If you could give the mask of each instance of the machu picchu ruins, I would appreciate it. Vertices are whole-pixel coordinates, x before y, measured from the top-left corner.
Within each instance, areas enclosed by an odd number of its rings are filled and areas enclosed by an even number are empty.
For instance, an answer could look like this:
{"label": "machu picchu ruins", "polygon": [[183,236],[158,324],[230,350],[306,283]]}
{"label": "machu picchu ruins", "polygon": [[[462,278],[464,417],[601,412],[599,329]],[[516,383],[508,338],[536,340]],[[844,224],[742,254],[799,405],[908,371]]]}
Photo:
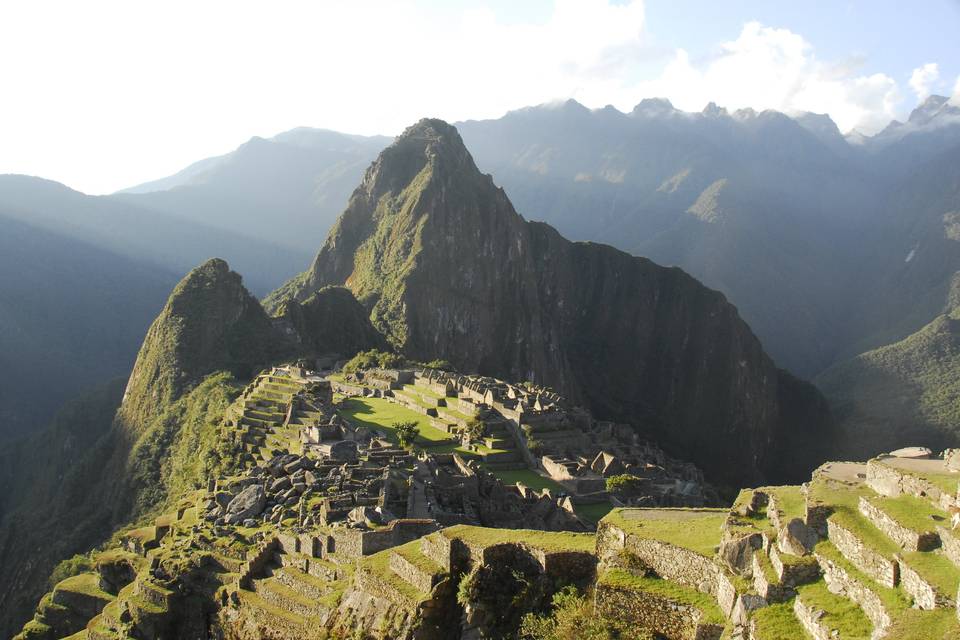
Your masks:
{"label": "machu picchu ruins", "polygon": [[[300,363],[268,368],[255,377],[225,410],[218,430],[226,451],[243,463],[231,473],[184,497],[175,510],[141,527],[123,531],[97,552],[91,570],[61,581],[43,600],[17,640],[205,637],[209,632],[224,638],[517,638],[520,617],[548,609],[551,597],[565,588],[588,594],[593,615],[666,640],[955,638],[960,584],[960,538],[951,515],[960,513],[956,451],[941,457],[921,448],[906,449],[865,462],[824,463],[804,485],[746,488],[727,509],[694,466],[674,460],[615,424],[599,422],[546,388],[428,369],[373,369],[351,372],[314,372]],[[416,416],[419,431],[409,447],[399,445],[396,421]],[[629,497],[606,490],[605,480],[626,475],[635,480]]]}

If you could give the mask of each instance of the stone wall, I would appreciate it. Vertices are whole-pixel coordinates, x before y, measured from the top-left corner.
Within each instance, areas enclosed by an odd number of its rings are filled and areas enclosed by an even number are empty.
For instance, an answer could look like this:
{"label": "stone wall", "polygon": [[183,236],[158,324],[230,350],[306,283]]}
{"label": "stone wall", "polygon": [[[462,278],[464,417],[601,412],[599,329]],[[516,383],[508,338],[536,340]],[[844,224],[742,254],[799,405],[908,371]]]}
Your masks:
{"label": "stone wall", "polygon": [[952,594],[941,593],[933,584],[925,580],[901,558],[899,562],[900,576],[900,583],[904,591],[914,599],[914,606],[924,610],[932,610],[938,608],[947,608],[955,606]]}
{"label": "stone wall", "polygon": [[821,568],[826,583],[830,591],[847,598],[858,605],[879,633],[884,632],[892,623],[891,617],[879,596],[865,584],[849,573],[842,567],[821,554],[816,554],[815,556]]}
{"label": "stone wall", "polygon": [[794,613],[800,623],[809,634],[816,640],[836,640],[828,627],[821,622],[823,612],[815,608],[804,603],[799,595],[794,602]]}
{"label": "stone wall", "polygon": [[831,520],[828,524],[828,538],[847,560],[860,570],[884,586],[892,588],[897,586],[899,579],[899,568],[896,560],[887,558],[866,546],[851,532]]}
{"label": "stone wall", "polygon": [[894,497],[905,494],[929,500],[935,505],[939,505],[942,492],[937,486],[921,478],[912,475],[906,472],[885,465],[875,460],[871,460],[867,464],[866,483],[879,494]]}
{"label": "stone wall", "polygon": [[722,626],[702,623],[702,613],[695,607],[677,602],[639,590],[620,588],[602,583],[597,585],[595,592],[595,604],[597,612],[605,616],[632,623],[649,629],[669,640],[719,640],[723,630]]}
{"label": "stone wall", "polygon": [[858,510],[888,537],[900,547],[909,551],[931,551],[940,545],[940,538],[934,531],[918,532],[903,526],[898,522],[863,496],[859,498]]}
{"label": "stone wall", "polygon": [[958,567],[960,567],[960,539],[954,530],[943,527],[937,527],[937,532],[941,541],[941,547],[945,556],[949,559]]}
{"label": "stone wall", "polygon": [[389,562],[389,566],[391,570],[422,593],[429,593],[433,587],[439,580],[441,576],[424,570],[414,564],[398,553],[391,552]]}
{"label": "stone wall", "polygon": [[799,561],[789,557],[790,562],[784,562],[776,546],[771,546],[769,550],[769,558],[780,582],[793,587],[813,581],[819,577],[820,570],[816,560],[806,556]]}
{"label": "stone wall", "polygon": [[602,563],[623,551],[635,556],[659,576],[711,595],[716,595],[718,576],[721,572],[720,567],[709,558],[688,550],[663,542],[630,535],[613,525],[601,522],[597,532],[597,555]]}

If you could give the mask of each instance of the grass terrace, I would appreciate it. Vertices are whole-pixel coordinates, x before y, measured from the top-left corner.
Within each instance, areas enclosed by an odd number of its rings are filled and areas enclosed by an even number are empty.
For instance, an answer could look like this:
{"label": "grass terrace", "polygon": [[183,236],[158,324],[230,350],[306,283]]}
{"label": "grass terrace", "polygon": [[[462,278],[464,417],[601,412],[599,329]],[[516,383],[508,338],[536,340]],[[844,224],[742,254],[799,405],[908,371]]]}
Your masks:
{"label": "grass terrace", "polygon": [[907,565],[935,587],[943,594],[952,598],[956,596],[960,582],[960,570],[944,555],[934,552],[905,552],[902,556]]}
{"label": "grass terrace", "polygon": [[602,523],[610,524],[622,529],[629,534],[649,539],[654,539],[693,551],[707,557],[714,556],[721,540],[722,528],[729,512],[725,509],[647,509],[626,508],[613,510],[602,519]]}
{"label": "grass terrace", "polygon": [[873,627],[869,620],[860,608],[853,601],[830,592],[823,580],[798,587],[798,596],[805,605],[821,610],[826,613],[820,621],[831,629],[839,632],[839,638],[846,640],[865,640],[871,637]]}
{"label": "grass terrace", "polygon": [[553,532],[519,529],[501,529],[487,528],[468,525],[457,525],[439,531],[440,534],[450,539],[458,539],[470,545],[487,546],[508,543],[521,544],[547,552],[561,552],[568,551],[593,553],[596,545],[595,535],[588,533]]}
{"label": "grass terrace", "polygon": [[876,459],[872,461],[894,469],[901,473],[923,479],[929,482],[944,492],[950,495],[955,495],[958,490],[958,483],[960,483],[960,475],[945,470],[942,472],[924,471],[913,469],[906,469],[894,464],[888,464],[887,460],[883,459]]}
{"label": "grass terrace", "polygon": [[892,589],[881,585],[852,565],[830,541],[821,541],[815,548],[815,554],[824,557],[838,566],[846,573],[865,586],[879,597],[887,611],[894,617],[911,606],[911,599],[898,588]]}
{"label": "grass terrace", "polygon": [[887,637],[899,640],[960,640],[960,627],[957,623],[956,611],[952,609],[940,609],[932,611],[923,611],[912,609],[905,612],[896,619],[888,631]]}
{"label": "grass terrace", "polygon": [[908,495],[903,495],[895,498],[879,496],[871,496],[867,498],[871,503],[902,525],[907,528],[920,533],[935,531],[937,525],[948,524],[946,514],[933,507],[929,501]]}
{"label": "grass terrace", "polygon": [[691,588],[685,587],[671,581],[649,576],[640,577],[626,571],[617,569],[606,570],[598,579],[598,586],[604,586],[625,590],[640,591],[672,601],[696,607],[703,615],[702,622],[713,624],[722,625],[727,621],[713,597]]}
{"label": "grass terrace", "polygon": [[564,492],[565,488],[559,483],[532,470],[528,469],[518,469],[516,470],[490,470],[490,472],[506,484],[513,484],[520,482],[532,489],[536,490],[549,489],[553,491]]}
{"label": "grass terrace", "polygon": [[758,609],[753,615],[756,632],[755,637],[759,640],[800,640],[808,636],[793,612],[794,600],[790,600],[783,603],[774,604]]}
{"label": "grass terrace", "polygon": [[418,413],[400,405],[381,398],[349,398],[341,403],[339,411],[342,416],[354,423],[382,433],[393,442],[399,442],[392,424],[396,422],[415,422],[420,430],[415,445],[427,448],[438,445],[452,443],[449,434],[432,426],[429,417]]}
{"label": "grass terrace", "polygon": [[584,520],[596,524],[612,510],[613,506],[607,501],[602,503],[588,504],[575,504],[575,511],[578,516]]}

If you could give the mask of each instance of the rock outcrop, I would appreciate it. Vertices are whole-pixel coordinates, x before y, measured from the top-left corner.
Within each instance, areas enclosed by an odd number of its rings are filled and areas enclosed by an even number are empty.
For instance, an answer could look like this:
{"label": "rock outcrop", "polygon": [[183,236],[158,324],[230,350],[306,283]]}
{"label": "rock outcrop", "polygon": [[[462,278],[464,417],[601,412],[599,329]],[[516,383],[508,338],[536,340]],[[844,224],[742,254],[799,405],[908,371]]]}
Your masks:
{"label": "rock outcrop", "polygon": [[309,270],[271,296],[267,304],[275,309],[288,299],[304,301],[326,285],[345,285],[369,311],[372,323],[396,347],[416,359],[446,358],[462,370],[544,383],[587,405],[599,417],[629,422],[671,451],[699,464],[713,480],[733,484],[800,475],[817,455],[808,445],[831,428],[826,404],[815,390],[779,372],[735,309],[720,293],[708,289],[679,269],[663,267],[603,245],[569,242],[548,225],[524,220],[489,175],[480,174],[456,130],[440,120],[424,120],[409,129],[372,164]]}

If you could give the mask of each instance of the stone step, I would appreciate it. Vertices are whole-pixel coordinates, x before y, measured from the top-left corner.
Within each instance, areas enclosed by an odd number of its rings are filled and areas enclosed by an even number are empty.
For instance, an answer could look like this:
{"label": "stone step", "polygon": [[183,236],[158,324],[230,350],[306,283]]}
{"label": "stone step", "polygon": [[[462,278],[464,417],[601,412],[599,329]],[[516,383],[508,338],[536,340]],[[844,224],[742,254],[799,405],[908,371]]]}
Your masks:
{"label": "stone step", "polygon": [[296,613],[274,603],[255,592],[246,590],[239,590],[236,595],[241,599],[243,607],[248,607],[257,611],[256,619],[262,623],[264,628],[272,630],[305,628],[309,624],[308,617]]}
{"label": "stone step", "polygon": [[907,495],[894,498],[887,498],[879,496],[860,496],[858,504],[858,511],[898,546],[908,551],[930,551],[939,547],[941,542],[935,526],[947,520],[945,515],[935,514],[927,501]]}
{"label": "stone step", "polygon": [[899,565],[895,555],[900,549],[867,519],[859,512],[845,509],[834,514],[827,521],[827,536],[829,540],[846,559],[859,570],[881,585],[890,588],[896,587],[899,582]]}
{"label": "stone step", "polygon": [[901,588],[913,598],[914,604],[918,609],[929,610],[944,608],[952,608],[956,606],[956,599],[960,585],[960,572],[945,554],[938,552],[906,552],[898,556]]}
{"label": "stone step", "polygon": [[782,603],[792,598],[796,595],[793,587],[782,583],[768,555],[761,550],[753,553],[752,562],[753,586],[757,593],[768,602],[775,603]]}
{"label": "stone step", "polygon": [[883,635],[890,626],[899,611],[911,606],[900,590],[882,586],[849,562],[831,542],[825,540],[816,547],[814,555],[822,571],[824,582],[832,593],[845,598],[857,605],[870,621],[876,634]]}
{"label": "stone step", "polygon": [[319,578],[304,572],[297,568],[292,566],[285,566],[274,571],[274,578],[282,584],[290,588],[309,600],[316,601],[320,599],[328,593],[330,589],[330,581]]}
{"label": "stone step", "polygon": [[293,614],[307,618],[323,613],[323,609],[310,599],[305,597],[297,591],[282,583],[273,577],[254,580],[253,591],[264,600]]}
{"label": "stone step", "polygon": [[794,614],[806,632],[816,640],[863,640],[871,637],[873,630],[870,620],[858,606],[846,598],[832,593],[822,581],[799,587],[794,603]]}

